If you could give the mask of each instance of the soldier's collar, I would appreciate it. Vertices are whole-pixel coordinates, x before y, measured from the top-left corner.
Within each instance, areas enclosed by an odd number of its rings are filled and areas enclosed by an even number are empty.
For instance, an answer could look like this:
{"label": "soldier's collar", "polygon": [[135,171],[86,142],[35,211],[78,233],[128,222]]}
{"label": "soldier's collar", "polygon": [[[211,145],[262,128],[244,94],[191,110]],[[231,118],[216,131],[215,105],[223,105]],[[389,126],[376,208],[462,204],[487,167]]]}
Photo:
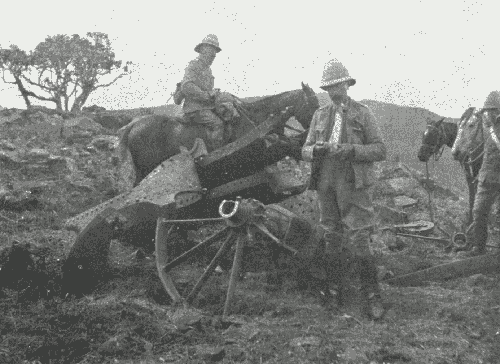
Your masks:
{"label": "soldier's collar", "polygon": [[333,102],[332,103],[334,109],[341,108],[345,111],[349,109],[350,109],[351,103],[351,99],[348,95],[345,101],[345,102],[339,105]]}

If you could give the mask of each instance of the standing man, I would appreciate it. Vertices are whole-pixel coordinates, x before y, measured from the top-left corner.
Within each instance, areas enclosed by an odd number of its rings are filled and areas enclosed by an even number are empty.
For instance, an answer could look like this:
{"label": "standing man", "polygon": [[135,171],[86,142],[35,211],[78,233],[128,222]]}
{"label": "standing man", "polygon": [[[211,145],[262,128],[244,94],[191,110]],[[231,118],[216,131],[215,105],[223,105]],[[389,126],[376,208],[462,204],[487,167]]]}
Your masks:
{"label": "standing man", "polygon": [[186,118],[195,123],[205,125],[209,151],[219,148],[223,146],[224,124],[222,120],[214,113],[215,105],[215,99],[220,90],[214,88],[214,78],[212,74],[211,66],[217,54],[221,49],[216,35],[208,34],[194,49],[200,55],[192,61],[191,60],[185,70],[185,74],[180,86],[184,99],[183,111]]}
{"label": "standing man", "polygon": [[[370,238],[373,231],[374,210],[368,189],[375,180],[373,166],[374,162],[386,159],[386,149],[376,125],[374,117],[369,108],[351,99],[348,95],[349,87],[355,85],[356,80],[351,77],[345,67],[338,60],[334,59],[326,64],[321,82],[321,88],[328,92],[332,103],[316,111],[313,117],[307,138],[302,150],[303,160],[312,162],[310,189],[317,190],[320,215],[319,235],[325,246],[325,257],[339,257],[343,249],[351,252],[358,264],[365,312],[370,317],[381,317],[377,312],[383,311],[377,275],[377,270],[369,246]],[[328,278],[332,278],[334,268],[331,263],[325,267]],[[342,305],[342,295],[339,291],[339,300]]]}
{"label": "standing man", "polygon": [[486,254],[486,245],[488,237],[488,222],[491,209],[500,192],[500,152],[497,138],[500,127],[500,91],[492,91],[486,98],[483,108],[480,112],[482,113],[485,141],[483,163],[478,176],[478,187],[472,213],[473,217],[473,221],[468,229],[469,241],[475,246],[471,251],[464,254],[466,256],[476,256]]}

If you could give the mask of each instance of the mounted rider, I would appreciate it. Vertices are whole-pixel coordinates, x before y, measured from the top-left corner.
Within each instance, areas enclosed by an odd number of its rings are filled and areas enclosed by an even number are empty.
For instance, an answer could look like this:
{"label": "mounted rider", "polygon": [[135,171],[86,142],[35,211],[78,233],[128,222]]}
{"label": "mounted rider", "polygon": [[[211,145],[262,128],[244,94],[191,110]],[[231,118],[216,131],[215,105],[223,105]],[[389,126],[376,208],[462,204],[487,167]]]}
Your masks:
{"label": "mounted rider", "polygon": [[[373,115],[368,107],[350,98],[347,93],[349,87],[355,85],[356,80],[350,76],[346,68],[338,60],[334,59],[326,63],[321,82],[321,88],[329,93],[332,103],[317,110],[313,117],[306,141],[302,150],[303,161],[312,161],[310,189],[317,190],[320,215],[319,240],[324,242],[324,252],[319,252],[320,256],[340,256],[342,251],[349,250],[359,263],[361,283],[368,316],[377,316],[373,310],[382,307],[376,267],[369,246],[374,224],[374,210],[368,189],[375,181],[373,163],[386,159],[386,148],[382,140]],[[328,270],[335,268],[331,262],[323,262],[328,278],[332,278]]]}
{"label": "mounted rider", "polygon": [[475,200],[473,208],[473,221],[468,230],[469,240],[474,246],[473,250],[463,255],[474,256],[481,255],[486,253],[486,245],[488,237],[488,218],[493,204],[500,193],[500,147],[498,139],[500,128],[500,91],[491,91],[487,97],[481,111],[484,130],[488,136],[485,141],[483,162],[478,175],[478,186]]}
{"label": "mounted rider", "polygon": [[[224,145],[224,121],[215,111],[217,107],[216,100],[228,107],[231,102],[223,102],[229,100],[219,100],[220,90],[214,88],[214,77],[212,74],[211,66],[217,54],[221,51],[217,36],[213,34],[209,34],[193,49],[200,55],[188,63],[186,68],[182,82],[177,84],[177,89],[174,95],[174,101],[177,105],[184,101],[183,107],[184,117],[188,122],[204,125],[206,129],[206,133],[208,144],[210,150],[218,149]],[[227,119],[236,116],[233,109],[233,113],[227,117]]]}

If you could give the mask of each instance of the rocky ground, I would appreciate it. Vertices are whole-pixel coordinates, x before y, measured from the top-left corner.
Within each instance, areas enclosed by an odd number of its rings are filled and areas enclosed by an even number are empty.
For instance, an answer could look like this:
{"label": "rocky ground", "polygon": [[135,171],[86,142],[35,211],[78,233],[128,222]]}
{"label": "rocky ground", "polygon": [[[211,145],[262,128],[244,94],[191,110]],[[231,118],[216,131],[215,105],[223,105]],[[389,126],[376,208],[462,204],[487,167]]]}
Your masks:
{"label": "rocky ground", "polygon": [[[205,362],[246,363],[498,363],[500,359],[500,274],[478,274],[470,277],[428,284],[413,288],[402,288],[383,284],[383,294],[392,307],[381,322],[370,322],[360,316],[355,281],[349,295],[349,304],[343,310],[323,305],[318,298],[296,289],[295,282],[288,280],[280,287],[268,285],[261,274],[248,274],[238,287],[232,314],[228,319],[220,318],[229,277],[223,272],[210,280],[192,309],[173,308],[157,277],[153,256],[136,248],[145,242],[138,241],[133,245],[112,241],[113,277],[99,286],[92,294],[80,297],[61,297],[60,276],[61,266],[75,238],[75,233],[63,229],[64,220],[119,194],[120,188],[115,150],[117,143],[116,129],[149,110],[110,112],[92,108],[79,115],[59,115],[51,110],[38,108],[31,110],[3,109],[0,115],[0,363],[201,363]],[[379,165],[379,180],[373,190],[380,228],[405,221],[429,220],[427,193],[423,187],[423,176],[401,164]],[[395,235],[389,230],[379,229],[372,246],[382,279],[461,259],[456,253],[444,251],[445,244]],[[466,208],[465,202],[444,186],[434,185],[434,218],[445,231],[459,231]],[[177,270],[178,284],[181,292],[192,286],[193,278],[204,269],[198,262],[191,262]],[[308,166],[290,162],[298,174],[307,179]],[[497,221],[491,219],[492,246],[498,243]],[[444,235],[436,228],[434,236]]]}

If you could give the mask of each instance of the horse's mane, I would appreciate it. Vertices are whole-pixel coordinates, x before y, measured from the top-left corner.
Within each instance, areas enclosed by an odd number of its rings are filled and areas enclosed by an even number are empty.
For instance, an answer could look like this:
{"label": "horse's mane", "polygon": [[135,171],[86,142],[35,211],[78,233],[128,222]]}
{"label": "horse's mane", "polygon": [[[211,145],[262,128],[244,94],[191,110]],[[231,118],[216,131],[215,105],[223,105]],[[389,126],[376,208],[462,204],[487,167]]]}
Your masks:
{"label": "horse's mane", "polygon": [[280,106],[276,104],[276,99],[281,100],[286,96],[290,96],[294,95],[299,92],[303,92],[302,88],[297,90],[287,91],[274,95],[265,96],[257,100],[249,102],[245,102],[245,106],[249,106],[253,108],[262,109],[260,108],[270,109],[270,108],[274,109]]}

